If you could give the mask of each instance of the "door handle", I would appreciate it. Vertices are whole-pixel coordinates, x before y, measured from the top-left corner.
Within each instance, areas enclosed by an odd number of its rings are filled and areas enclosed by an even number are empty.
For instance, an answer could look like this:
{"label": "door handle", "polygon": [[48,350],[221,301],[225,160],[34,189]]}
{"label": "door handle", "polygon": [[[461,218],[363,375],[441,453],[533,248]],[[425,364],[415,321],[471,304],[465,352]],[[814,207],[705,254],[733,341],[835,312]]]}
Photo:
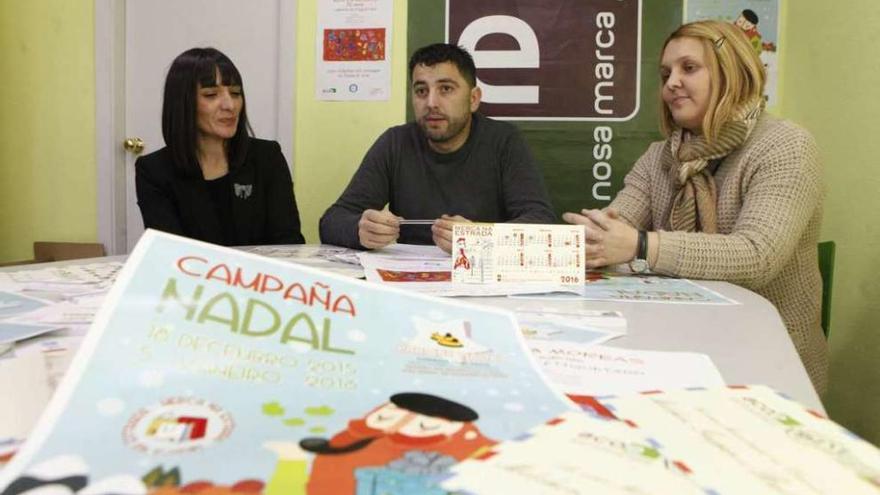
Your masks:
{"label": "door handle", "polygon": [[140,137],[134,137],[125,139],[123,143],[123,148],[127,151],[136,155],[138,155],[142,153],[144,149],[145,143]]}

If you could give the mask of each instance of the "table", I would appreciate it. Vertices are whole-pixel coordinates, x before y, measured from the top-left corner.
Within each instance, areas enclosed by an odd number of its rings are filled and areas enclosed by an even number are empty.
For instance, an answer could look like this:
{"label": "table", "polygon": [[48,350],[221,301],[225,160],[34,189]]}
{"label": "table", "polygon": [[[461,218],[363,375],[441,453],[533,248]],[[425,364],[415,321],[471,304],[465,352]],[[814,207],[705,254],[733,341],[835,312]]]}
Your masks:
{"label": "table", "polygon": [[[729,306],[619,302],[577,301],[556,301],[551,304],[577,308],[621,311],[627,320],[628,334],[604,344],[610,346],[637,350],[683,351],[703,353],[709,355],[727,383],[732,385],[764,384],[782,392],[808,407],[824,412],[823,407],[777,311],[771,303],[760,295],[730,283],[715,281],[699,281],[702,285],[742,304]],[[535,300],[500,298],[481,298],[481,302],[509,309],[532,306],[540,307],[549,305],[548,300]]]}
{"label": "table", "polygon": [[[563,305],[568,308],[599,309],[621,311],[628,321],[628,335],[611,341],[607,345],[628,349],[697,352],[709,355],[728,384],[765,384],[816,410],[824,412],[821,402],[813,387],[775,307],[764,298],[748,290],[726,282],[702,281],[698,283],[741,303],[728,306],[619,302],[526,300],[500,297],[466,298],[471,301],[509,309],[527,307],[545,307],[549,305]],[[15,271],[41,268],[54,265],[85,264],[103,260],[124,260],[124,255],[104,258],[4,267],[0,271]]]}

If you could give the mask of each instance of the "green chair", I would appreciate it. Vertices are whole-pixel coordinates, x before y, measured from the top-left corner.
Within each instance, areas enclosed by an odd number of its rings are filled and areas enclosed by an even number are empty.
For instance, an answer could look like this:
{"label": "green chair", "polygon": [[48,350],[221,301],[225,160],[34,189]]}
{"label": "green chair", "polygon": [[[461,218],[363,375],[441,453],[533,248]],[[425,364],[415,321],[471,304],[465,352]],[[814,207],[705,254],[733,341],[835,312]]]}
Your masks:
{"label": "green chair", "polygon": [[821,324],[825,335],[827,339],[830,334],[830,325],[831,311],[832,291],[834,267],[835,255],[835,241],[826,241],[818,243],[818,254],[819,268],[822,279],[822,295]]}

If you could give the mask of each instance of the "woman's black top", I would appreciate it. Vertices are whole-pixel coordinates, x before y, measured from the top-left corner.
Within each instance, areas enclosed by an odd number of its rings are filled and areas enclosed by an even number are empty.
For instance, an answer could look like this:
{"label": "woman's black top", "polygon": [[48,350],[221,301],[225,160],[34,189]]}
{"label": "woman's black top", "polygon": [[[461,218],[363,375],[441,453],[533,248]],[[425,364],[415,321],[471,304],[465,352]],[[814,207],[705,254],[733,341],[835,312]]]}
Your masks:
{"label": "woman's black top", "polygon": [[242,164],[231,169],[226,176],[212,181],[184,176],[176,170],[169,150],[164,148],[137,159],[135,166],[137,200],[146,227],[222,245],[304,244],[290,173],[278,142],[251,138]]}

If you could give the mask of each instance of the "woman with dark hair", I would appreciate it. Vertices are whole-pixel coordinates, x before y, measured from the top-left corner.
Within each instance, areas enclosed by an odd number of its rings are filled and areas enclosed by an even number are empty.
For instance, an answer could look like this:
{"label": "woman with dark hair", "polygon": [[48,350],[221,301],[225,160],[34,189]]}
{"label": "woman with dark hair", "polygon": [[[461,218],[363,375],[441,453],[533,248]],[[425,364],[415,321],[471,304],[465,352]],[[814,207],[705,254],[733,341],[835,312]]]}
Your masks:
{"label": "woman with dark hair", "polygon": [[162,130],[166,147],[137,159],[135,164],[137,196],[145,227],[223,245],[304,244],[290,173],[278,143],[254,138],[248,121],[241,75],[228,57],[214,48],[194,48],[184,52],[174,60],[166,77],[162,115]]}
{"label": "woman with dark hair", "polygon": [[632,271],[647,271],[679,277],[728,281],[756,292],[775,304],[816,390],[822,395],[827,385],[828,349],[820,324],[822,280],[818,269],[817,246],[822,216],[822,171],[814,138],[803,128],[764,112],[765,68],[740,28],[729,22],[701,21],[683,25],[668,37],[661,51],[660,75],[661,127],[666,139],[651,145],[624,179],[624,186],[607,209],[564,214],[566,222],[585,225],[585,257],[588,268],[628,262]]}

